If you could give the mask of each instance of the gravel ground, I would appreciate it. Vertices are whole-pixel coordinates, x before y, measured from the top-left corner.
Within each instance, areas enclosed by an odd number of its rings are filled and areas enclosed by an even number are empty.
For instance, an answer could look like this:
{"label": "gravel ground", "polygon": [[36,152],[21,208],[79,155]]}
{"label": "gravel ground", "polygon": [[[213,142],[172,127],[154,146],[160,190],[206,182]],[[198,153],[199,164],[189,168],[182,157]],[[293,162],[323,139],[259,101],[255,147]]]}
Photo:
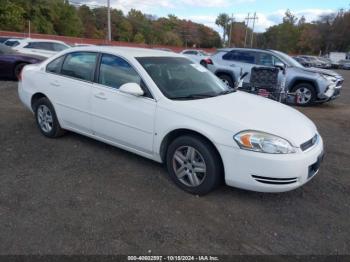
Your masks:
{"label": "gravel ground", "polygon": [[320,172],[310,183],[294,191],[281,194],[265,194],[249,192],[224,186],[213,193],[203,197],[197,197],[184,193],[171,183],[163,166],[130,153],[72,133],[55,140],[44,138],[37,129],[32,116],[18,101],[16,82],[0,82],[0,254],[147,254],[216,254],[350,254],[350,112],[350,71],[340,71],[346,79],[341,97],[333,102],[309,108],[300,109],[314,121],[324,139],[327,153]]}

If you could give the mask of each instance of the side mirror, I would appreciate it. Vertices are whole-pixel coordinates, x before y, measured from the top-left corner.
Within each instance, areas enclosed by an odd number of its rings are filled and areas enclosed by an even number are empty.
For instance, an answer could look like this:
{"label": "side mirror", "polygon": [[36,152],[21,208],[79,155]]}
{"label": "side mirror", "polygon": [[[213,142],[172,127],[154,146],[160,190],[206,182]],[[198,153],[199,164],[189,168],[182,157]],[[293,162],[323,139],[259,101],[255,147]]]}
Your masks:
{"label": "side mirror", "polygon": [[274,66],[279,69],[281,70],[285,70],[285,64],[284,64],[281,62],[276,62]]}
{"label": "side mirror", "polygon": [[120,86],[119,90],[120,92],[136,96],[140,96],[144,95],[144,91],[142,89],[139,84],[135,83],[127,83]]}

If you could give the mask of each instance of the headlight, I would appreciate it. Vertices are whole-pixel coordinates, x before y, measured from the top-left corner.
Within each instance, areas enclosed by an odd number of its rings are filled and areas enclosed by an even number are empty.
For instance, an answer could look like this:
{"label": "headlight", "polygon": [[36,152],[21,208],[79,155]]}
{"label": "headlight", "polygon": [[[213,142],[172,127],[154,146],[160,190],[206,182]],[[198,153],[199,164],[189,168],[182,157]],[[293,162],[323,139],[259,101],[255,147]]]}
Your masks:
{"label": "headlight", "polygon": [[329,82],[336,82],[337,81],[336,77],[331,76],[323,74],[320,75]]}
{"label": "headlight", "polygon": [[237,142],[241,149],[253,151],[258,152],[273,154],[287,154],[296,153],[296,149],[286,140],[280,137],[266,133],[257,131],[243,131],[234,136],[235,141]]}

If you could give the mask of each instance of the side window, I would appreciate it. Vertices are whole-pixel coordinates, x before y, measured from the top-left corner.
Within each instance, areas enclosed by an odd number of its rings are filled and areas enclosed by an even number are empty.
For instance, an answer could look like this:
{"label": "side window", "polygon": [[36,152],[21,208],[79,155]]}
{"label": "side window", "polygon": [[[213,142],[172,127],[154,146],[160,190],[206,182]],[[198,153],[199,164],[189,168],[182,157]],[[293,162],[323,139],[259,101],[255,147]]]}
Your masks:
{"label": "side window", "polygon": [[51,43],[52,47],[52,50],[55,51],[61,51],[67,49],[67,47],[65,45],[57,43]]}
{"label": "side window", "polygon": [[238,51],[234,50],[224,55],[223,58],[225,60],[236,61],[246,63],[255,64],[255,55],[253,52],[243,51]]}
{"label": "side window", "polygon": [[184,52],[184,54],[195,55],[197,55],[197,51],[188,51]]}
{"label": "side window", "polygon": [[225,56],[224,54],[222,58],[225,60],[234,60],[233,57],[234,57],[233,52],[229,52],[225,54]]}
{"label": "side window", "polygon": [[260,53],[260,59],[259,64],[265,66],[274,66],[273,56],[269,54],[265,53]]}
{"label": "side window", "polygon": [[97,58],[97,54],[96,53],[88,52],[74,52],[74,53],[67,54],[62,67],[61,74],[63,75],[88,81],[92,81],[93,79],[95,66]]}
{"label": "side window", "polygon": [[141,78],[131,65],[123,59],[112,55],[103,54],[101,60],[98,83],[111,87],[118,89],[122,85],[126,83],[136,83],[141,85]]}
{"label": "side window", "polygon": [[46,70],[48,72],[59,74],[61,70],[61,66],[64,59],[64,56],[62,56],[54,60],[47,65]]}

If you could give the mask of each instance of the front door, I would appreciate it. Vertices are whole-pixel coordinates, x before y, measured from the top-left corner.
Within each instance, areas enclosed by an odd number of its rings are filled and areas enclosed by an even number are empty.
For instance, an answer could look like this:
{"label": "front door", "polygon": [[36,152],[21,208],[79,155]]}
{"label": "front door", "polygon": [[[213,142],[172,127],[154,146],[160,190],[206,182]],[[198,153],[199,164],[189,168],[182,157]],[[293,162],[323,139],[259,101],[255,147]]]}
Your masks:
{"label": "front door", "polygon": [[116,56],[103,53],[98,71],[98,77],[97,82],[94,86],[91,97],[92,105],[92,111],[93,131],[95,135],[102,138],[124,147],[151,155],[153,151],[154,122],[156,106],[156,102],[152,97],[144,96],[139,97],[123,93],[118,90],[120,86],[126,83],[136,83],[142,86],[142,79],[132,66],[125,60]]}

